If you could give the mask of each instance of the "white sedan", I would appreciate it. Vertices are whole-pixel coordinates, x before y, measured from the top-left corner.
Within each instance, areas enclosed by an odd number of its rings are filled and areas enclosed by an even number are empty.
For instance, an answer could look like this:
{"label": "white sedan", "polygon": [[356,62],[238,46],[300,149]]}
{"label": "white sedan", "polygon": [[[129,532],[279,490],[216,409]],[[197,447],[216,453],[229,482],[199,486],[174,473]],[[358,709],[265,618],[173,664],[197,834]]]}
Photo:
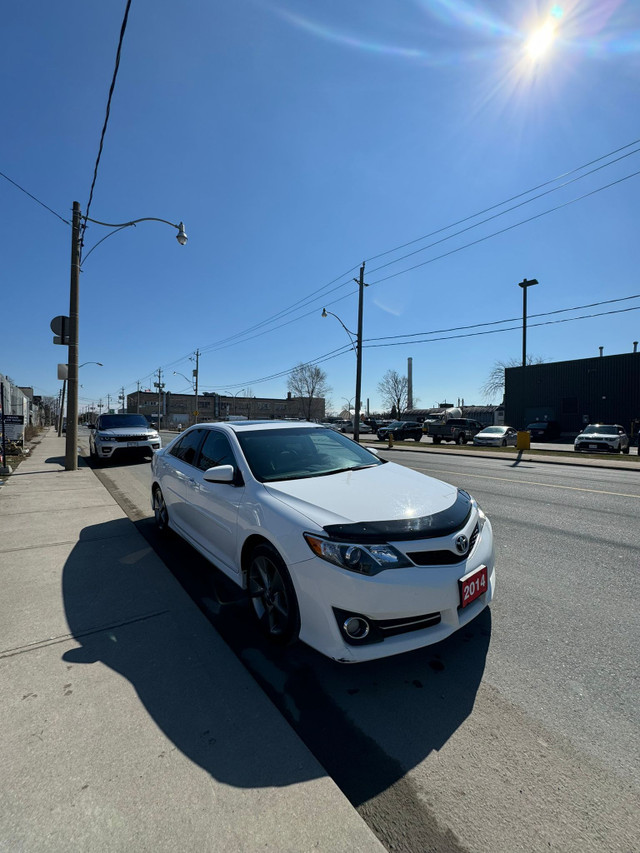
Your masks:
{"label": "white sedan", "polygon": [[473,444],[477,446],[517,446],[517,432],[514,428],[507,426],[489,426],[484,429],[475,435],[473,439]]}
{"label": "white sedan", "polygon": [[315,424],[271,421],[248,421],[194,425],[154,455],[152,463],[152,502],[157,528],[176,532],[246,591],[256,618],[269,639],[282,644],[299,639],[325,655],[342,662],[366,661],[414,649],[442,640],[476,617],[492,600],[495,582],[492,526],[474,499],[461,489],[381,458],[342,434]]}

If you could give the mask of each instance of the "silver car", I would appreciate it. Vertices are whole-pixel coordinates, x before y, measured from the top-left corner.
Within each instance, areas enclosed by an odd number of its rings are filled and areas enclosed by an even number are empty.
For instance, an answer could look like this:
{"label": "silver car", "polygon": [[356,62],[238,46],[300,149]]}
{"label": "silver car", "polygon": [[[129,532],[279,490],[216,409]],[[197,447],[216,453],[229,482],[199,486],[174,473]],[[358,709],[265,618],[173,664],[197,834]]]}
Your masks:
{"label": "silver car", "polygon": [[473,439],[473,444],[477,446],[517,446],[517,432],[513,427],[507,426],[489,426],[484,429],[475,435]]}

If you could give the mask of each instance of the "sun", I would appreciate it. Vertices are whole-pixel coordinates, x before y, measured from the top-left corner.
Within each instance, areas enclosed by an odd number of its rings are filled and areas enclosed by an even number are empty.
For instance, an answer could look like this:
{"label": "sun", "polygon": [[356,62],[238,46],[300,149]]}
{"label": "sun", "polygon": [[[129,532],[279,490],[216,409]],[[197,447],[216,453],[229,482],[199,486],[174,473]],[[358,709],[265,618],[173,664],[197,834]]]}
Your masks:
{"label": "sun", "polygon": [[530,37],[526,43],[525,48],[531,59],[536,60],[540,59],[548,52],[556,37],[556,28],[554,22],[548,21],[534,33]]}

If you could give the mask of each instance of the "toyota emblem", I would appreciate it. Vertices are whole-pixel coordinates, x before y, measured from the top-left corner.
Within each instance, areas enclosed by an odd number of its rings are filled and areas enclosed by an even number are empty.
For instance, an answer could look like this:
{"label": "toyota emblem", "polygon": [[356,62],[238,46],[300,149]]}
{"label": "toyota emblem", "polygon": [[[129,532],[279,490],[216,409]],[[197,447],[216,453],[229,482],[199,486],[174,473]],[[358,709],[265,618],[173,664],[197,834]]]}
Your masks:
{"label": "toyota emblem", "polygon": [[468,547],[468,538],[464,535],[460,535],[456,537],[455,544],[457,551],[461,554],[466,554]]}

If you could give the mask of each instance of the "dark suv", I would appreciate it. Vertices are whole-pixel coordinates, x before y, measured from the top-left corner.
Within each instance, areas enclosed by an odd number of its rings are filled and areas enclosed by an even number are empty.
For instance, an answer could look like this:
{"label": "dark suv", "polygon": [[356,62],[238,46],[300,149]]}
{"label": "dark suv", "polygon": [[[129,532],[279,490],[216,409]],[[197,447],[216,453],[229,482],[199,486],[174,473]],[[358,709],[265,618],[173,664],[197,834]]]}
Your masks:
{"label": "dark suv", "polygon": [[391,432],[393,436],[394,440],[402,440],[413,439],[416,441],[420,441],[422,437],[422,426],[419,422],[413,421],[395,421],[387,426],[380,428],[377,432],[377,436],[379,440],[386,440]]}
{"label": "dark suv", "polygon": [[530,434],[531,439],[537,441],[554,440],[560,437],[561,432],[560,425],[557,421],[545,421],[541,422],[535,422],[528,425],[526,429]]}

